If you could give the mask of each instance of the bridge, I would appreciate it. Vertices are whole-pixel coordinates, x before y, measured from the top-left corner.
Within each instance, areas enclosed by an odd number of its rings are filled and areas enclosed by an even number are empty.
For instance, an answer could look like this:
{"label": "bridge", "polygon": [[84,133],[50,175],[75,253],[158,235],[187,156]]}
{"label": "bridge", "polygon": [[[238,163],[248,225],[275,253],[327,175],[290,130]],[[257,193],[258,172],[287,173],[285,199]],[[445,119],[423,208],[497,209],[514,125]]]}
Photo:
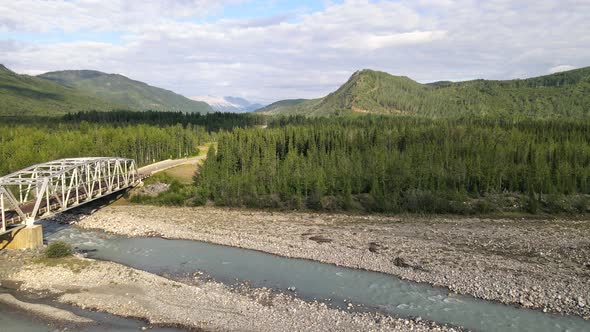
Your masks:
{"label": "bridge", "polygon": [[25,227],[32,227],[35,221],[76,207],[102,197],[137,185],[149,174],[139,174],[135,161],[131,159],[111,157],[95,157],[91,158],[67,158],[34,165],[19,171],[0,177],[0,212],[1,220],[0,235],[6,234]]}

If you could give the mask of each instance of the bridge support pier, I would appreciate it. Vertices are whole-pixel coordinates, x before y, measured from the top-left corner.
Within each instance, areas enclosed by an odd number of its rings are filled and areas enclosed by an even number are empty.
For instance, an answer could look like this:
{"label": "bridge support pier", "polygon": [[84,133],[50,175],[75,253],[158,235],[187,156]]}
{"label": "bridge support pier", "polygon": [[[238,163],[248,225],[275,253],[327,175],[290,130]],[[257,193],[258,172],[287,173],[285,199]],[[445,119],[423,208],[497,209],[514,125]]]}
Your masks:
{"label": "bridge support pier", "polygon": [[41,225],[34,225],[30,227],[23,227],[17,228],[10,232],[1,236],[0,237],[0,249],[35,249],[43,247],[43,233]]}

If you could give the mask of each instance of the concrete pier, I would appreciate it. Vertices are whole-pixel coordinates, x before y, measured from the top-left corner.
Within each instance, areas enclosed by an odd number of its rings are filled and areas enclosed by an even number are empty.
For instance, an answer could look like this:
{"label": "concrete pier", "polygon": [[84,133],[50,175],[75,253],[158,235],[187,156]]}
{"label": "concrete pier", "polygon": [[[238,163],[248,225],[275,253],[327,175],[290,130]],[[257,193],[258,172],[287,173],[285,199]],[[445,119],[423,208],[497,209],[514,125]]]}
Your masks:
{"label": "concrete pier", "polygon": [[32,249],[41,248],[43,245],[43,233],[41,225],[32,225],[34,226],[18,228],[6,234],[0,236],[0,249]]}

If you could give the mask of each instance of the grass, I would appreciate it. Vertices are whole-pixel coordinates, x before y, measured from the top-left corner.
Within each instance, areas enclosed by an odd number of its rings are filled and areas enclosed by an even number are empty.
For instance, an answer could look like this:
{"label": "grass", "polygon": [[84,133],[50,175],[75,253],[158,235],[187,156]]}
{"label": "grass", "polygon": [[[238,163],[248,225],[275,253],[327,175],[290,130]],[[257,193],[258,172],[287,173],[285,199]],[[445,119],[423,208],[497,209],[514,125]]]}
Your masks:
{"label": "grass", "polygon": [[162,173],[172,179],[176,180],[182,184],[193,184],[193,178],[198,167],[194,164],[183,164],[167,170]]}
{"label": "grass", "polygon": [[75,273],[79,273],[85,269],[93,265],[94,261],[80,259],[72,256],[57,258],[48,258],[44,256],[41,256],[34,259],[32,263],[44,265],[48,267],[63,267],[70,270]]}
{"label": "grass", "polygon": [[[172,191],[176,191],[192,184],[194,175],[198,169],[198,165],[202,164],[204,160],[200,160],[196,164],[190,163],[183,164],[158,173],[144,181],[145,186],[149,184],[159,182],[170,184],[176,183],[175,184]],[[131,203],[147,204],[154,203],[158,200],[141,196],[136,196],[135,198],[129,199],[127,194],[111,204],[112,205],[127,205]],[[198,146],[199,152],[197,156],[206,156],[209,150],[210,146],[216,147],[217,143],[213,142]],[[179,204],[177,195],[173,195],[177,206]],[[166,192],[161,194],[162,196],[166,196]]]}
{"label": "grass", "polygon": [[44,253],[45,257],[48,258],[58,258],[67,257],[72,255],[72,247],[68,244],[62,241],[56,241],[49,244]]}
{"label": "grass", "polygon": [[[196,163],[185,163],[158,173],[145,181],[146,184],[157,182],[170,183],[175,180],[182,184],[192,184],[194,175],[198,168],[197,166],[202,164],[204,162],[201,160]],[[209,150],[210,146],[214,146],[216,149],[217,143],[213,142],[198,146],[198,154],[195,156],[206,156]]]}
{"label": "grass", "polygon": [[55,267],[57,266],[66,268],[75,273],[78,273],[92,265],[93,261],[83,260],[72,256],[72,246],[62,241],[56,241],[50,243],[42,256],[39,256],[33,259],[33,263],[40,264],[50,267]]}
{"label": "grass", "polygon": [[218,143],[216,142],[212,142],[199,146],[198,145],[199,153],[196,155],[199,156],[206,156],[208,152],[210,147],[213,146],[216,150]]}

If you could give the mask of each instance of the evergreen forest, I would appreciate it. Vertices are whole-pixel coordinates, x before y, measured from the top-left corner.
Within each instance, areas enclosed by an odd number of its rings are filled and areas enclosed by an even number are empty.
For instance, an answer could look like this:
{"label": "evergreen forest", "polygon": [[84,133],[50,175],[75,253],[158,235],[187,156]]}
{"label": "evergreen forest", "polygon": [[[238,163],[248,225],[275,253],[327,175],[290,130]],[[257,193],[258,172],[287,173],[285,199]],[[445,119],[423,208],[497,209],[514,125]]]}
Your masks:
{"label": "evergreen forest", "polygon": [[132,158],[141,166],[165,159],[197,155],[201,145],[211,144],[206,161],[195,171],[194,184],[182,184],[166,178],[172,185],[169,191],[148,200],[134,199],[139,202],[171,205],[194,205],[213,204],[222,206],[301,210],[395,213],[399,212],[469,214],[505,212],[513,213],[586,213],[590,196],[590,122],[562,119],[524,119],[492,117],[451,117],[445,118],[367,115],[360,117],[327,117],[313,118],[300,116],[268,118],[262,115],[217,113],[203,115],[169,112],[94,111],[69,114],[51,121],[41,117],[3,117],[0,126],[0,176],[39,162],[67,157],[90,156],[118,156]]}
{"label": "evergreen forest", "polygon": [[252,126],[264,122],[261,116],[243,115],[227,113],[213,113],[205,115],[175,112],[157,112],[153,111],[141,112],[124,111],[98,112],[93,111],[68,114],[61,118],[25,117],[0,117],[0,176],[4,175],[37,163],[68,157],[101,156],[115,156],[135,159],[139,166],[170,158],[178,158],[196,155],[200,145],[213,141],[219,130]]}
{"label": "evergreen forest", "polygon": [[510,210],[535,213],[541,210],[549,212],[586,212],[586,195],[590,193],[590,123],[561,120],[526,120],[518,121],[495,119],[432,119],[413,117],[390,117],[368,116],[353,118],[331,118],[311,119],[300,117],[285,118],[273,121],[268,129],[251,128],[219,133],[217,152],[212,149],[198,176],[192,194],[200,204],[211,201],[219,205],[289,209],[344,210],[375,212],[413,212],[466,214]]}

